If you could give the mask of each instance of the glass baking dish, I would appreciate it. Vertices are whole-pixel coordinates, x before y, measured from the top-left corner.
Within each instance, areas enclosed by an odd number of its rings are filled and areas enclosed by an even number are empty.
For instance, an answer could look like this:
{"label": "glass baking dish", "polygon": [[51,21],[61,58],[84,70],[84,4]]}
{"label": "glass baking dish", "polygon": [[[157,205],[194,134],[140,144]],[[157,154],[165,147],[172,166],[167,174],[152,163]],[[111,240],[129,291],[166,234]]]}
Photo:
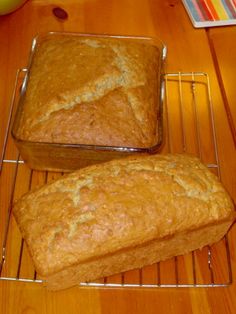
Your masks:
{"label": "glass baking dish", "polygon": [[[63,33],[52,32],[38,36],[33,39],[27,70],[25,75],[20,93],[15,117],[13,122],[12,133],[13,138],[22,158],[30,168],[38,170],[61,171],[70,171],[93,164],[127,156],[139,153],[144,154],[149,154],[158,152],[162,144],[163,134],[163,112],[164,82],[164,62],[166,58],[167,51],[166,47],[160,40],[149,37],[139,37],[112,35],[83,34],[79,33]],[[158,70],[157,76],[158,80],[158,91],[157,89],[158,98],[156,122],[156,137],[155,144],[150,147],[109,146],[103,145],[96,145],[76,143],[62,143],[35,141],[23,140],[17,135],[21,117],[24,106],[24,101],[31,70],[32,61],[38,45],[47,38],[52,38],[52,36],[79,36],[87,39],[92,38],[111,38],[114,40],[128,40],[142,43],[144,42],[157,47],[159,51]]]}

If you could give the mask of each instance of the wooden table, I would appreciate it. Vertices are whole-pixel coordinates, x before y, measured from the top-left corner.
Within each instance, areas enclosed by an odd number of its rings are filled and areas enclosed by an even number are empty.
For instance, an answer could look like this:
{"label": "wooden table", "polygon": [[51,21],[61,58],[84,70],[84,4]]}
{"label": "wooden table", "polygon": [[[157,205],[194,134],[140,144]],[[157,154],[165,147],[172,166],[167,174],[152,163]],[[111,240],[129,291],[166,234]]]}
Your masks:
{"label": "wooden table", "polygon": [[[165,72],[205,72],[209,74],[213,111],[215,126],[214,132],[218,150],[218,164],[222,181],[234,200],[236,200],[236,154],[235,150],[236,136],[236,108],[235,104],[236,94],[235,84],[236,52],[236,26],[210,29],[193,29],[180,0],[154,0],[70,0],[66,1],[58,0],[34,0],[28,2],[20,9],[12,14],[0,17],[0,150],[3,147],[15,77],[17,69],[26,67],[32,37],[43,32],[52,31],[60,31],[155,36],[161,38],[168,48],[168,59]],[[75,288],[55,293],[46,291],[40,283],[30,283],[0,280],[0,312],[5,314],[14,313],[152,313],[236,313],[236,274],[235,245],[236,225],[229,232],[229,246],[233,276],[233,282],[229,287],[187,288],[157,288],[153,289],[141,288]],[[170,136],[170,143],[166,140],[163,150],[182,151],[183,147],[179,114],[179,102],[169,93],[169,101],[176,105],[168,107],[168,114],[169,130],[165,134]],[[199,96],[201,101],[199,108],[205,124],[200,129],[202,159],[209,163],[214,158],[211,130],[207,130],[210,119],[204,120],[210,109],[202,105],[203,96]],[[5,169],[1,181],[0,217],[1,239],[2,243],[7,208],[10,201],[10,191],[14,173]],[[196,135],[191,128],[192,114],[187,111],[184,122],[185,144],[186,151],[199,154],[197,146],[192,139]],[[30,171],[23,165],[17,176],[17,187],[14,194],[14,199],[28,189]],[[217,278],[224,281],[225,263],[222,251],[218,251]],[[162,264],[165,281],[170,284],[169,272],[175,272],[176,263],[172,265],[172,260]],[[66,10],[68,18],[64,20],[55,17],[51,11],[58,6]],[[183,273],[181,266],[186,266],[191,259],[192,255],[178,259],[178,278]],[[30,185],[42,184],[45,179],[44,173],[34,173]],[[18,153],[11,142],[6,157],[13,158]],[[131,282],[136,280],[139,272],[135,271],[126,275]],[[28,276],[30,259],[25,257],[25,272]],[[17,235],[13,231],[10,241],[16,241]],[[13,247],[10,259],[14,259],[16,248]],[[147,270],[148,276],[152,276],[152,270]],[[52,179],[57,175],[48,175]],[[111,279],[116,282],[117,278]]]}

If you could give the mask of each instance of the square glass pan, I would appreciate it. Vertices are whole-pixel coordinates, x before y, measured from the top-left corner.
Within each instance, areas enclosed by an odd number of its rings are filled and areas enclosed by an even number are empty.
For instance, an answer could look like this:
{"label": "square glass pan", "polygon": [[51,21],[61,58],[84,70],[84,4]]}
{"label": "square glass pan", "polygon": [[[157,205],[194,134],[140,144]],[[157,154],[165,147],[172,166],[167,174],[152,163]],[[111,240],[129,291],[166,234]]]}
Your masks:
{"label": "square glass pan", "polygon": [[[86,34],[82,33],[67,33],[51,32],[35,37],[32,42],[31,51],[27,68],[20,92],[18,105],[12,128],[12,135],[23,160],[27,163],[30,168],[39,170],[60,171],[70,171],[92,164],[139,153],[144,153],[148,154],[157,152],[161,147],[163,136],[163,112],[164,82],[163,78],[164,72],[164,63],[167,52],[166,46],[159,39],[148,37],[142,37],[111,35]],[[26,141],[17,137],[17,132],[24,104],[24,99],[30,75],[32,62],[37,47],[41,42],[50,37],[56,37],[60,37],[65,36],[75,36],[85,38],[110,38],[122,40],[131,40],[137,42],[144,42],[157,47],[160,51],[159,58],[158,79],[158,111],[156,127],[157,127],[157,136],[155,146],[145,148],[137,147],[130,147],[110,146],[78,144],[41,142]]]}

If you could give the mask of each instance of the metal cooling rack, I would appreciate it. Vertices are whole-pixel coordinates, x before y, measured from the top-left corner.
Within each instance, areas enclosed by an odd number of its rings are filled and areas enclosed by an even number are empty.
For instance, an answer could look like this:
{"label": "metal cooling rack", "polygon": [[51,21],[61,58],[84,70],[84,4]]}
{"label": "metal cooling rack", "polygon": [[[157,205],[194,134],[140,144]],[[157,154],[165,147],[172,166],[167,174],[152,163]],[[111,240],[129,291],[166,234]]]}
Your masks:
{"label": "metal cooling rack", "polygon": [[[197,155],[220,179],[220,171],[213,109],[208,75],[204,73],[170,73],[165,75],[164,118],[164,134],[165,142],[163,146],[163,152],[187,152]],[[7,126],[0,162],[0,220],[5,222],[5,231],[2,237],[2,250],[0,264],[0,280],[5,280],[43,283],[35,271],[25,245],[11,212],[13,199],[36,185],[45,183],[61,174],[53,174],[49,172],[40,172],[29,170],[21,159],[13,143],[10,133],[11,125],[20,89],[27,69],[18,70]],[[111,287],[140,287],[147,288],[170,287],[223,287],[232,284],[232,275],[229,245],[227,235],[220,242],[210,247],[206,247],[183,256],[179,256],[172,259],[139,269],[104,278],[95,282],[81,283],[80,286]],[[5,202],[1,201],[3,193]]]}

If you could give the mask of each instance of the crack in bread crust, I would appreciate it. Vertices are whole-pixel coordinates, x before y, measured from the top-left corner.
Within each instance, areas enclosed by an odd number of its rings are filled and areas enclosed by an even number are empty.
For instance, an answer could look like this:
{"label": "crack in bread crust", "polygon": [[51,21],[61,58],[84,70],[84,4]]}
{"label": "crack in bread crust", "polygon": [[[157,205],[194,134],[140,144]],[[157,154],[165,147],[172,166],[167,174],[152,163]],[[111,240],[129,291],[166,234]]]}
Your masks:
{"label": "crack in bread crust", "polygon": [[[119,106],[130,106],[130,113],[132,110],[132,117],[126,116],[119,116],[119,121],[125,122],[132,119],[140,131],[135,130],[142,138],[128,141],[128,146],[150,146],[155,140],[157,109],[157,72],[159,52],[157,48],[146,44],[128,43],[117,40],[80,39],[64,39],[64,42],[49,40],[41,44],[36,51],[32,66],[27,89],[22,117],[18,131],[19,138],[37,141],[45,141],[49,140],[60,142],[60,138],[55,138],[53,127],[43,127],[48,138],[44,139],[41,130],[43,124],[51,120],[60,115],[62,121],[64,112],[68,111],[72,114],[79,111],[80,106],[86,104],[90,107],[96,105],[97,110],[103,111],[102,99],[113,92],[120,91],[121,95]],[[110,108],[108,113],[112,120],[113,103],[111,98]],[[127,131],[123,128],[121,132],[126,132],[125,140],[127,135],[132,133],[132,129]],[[87,121],[80,121],[82,130]],[[96,138],[91,138],[92,143],[87,144],[96,144]],[[117,132],[118,144],[121,137]],[[71,119],[69,123],[77,123]],[[69,125],[65,132],[69,133]],[[81,137],[85,136],[81,132]]]}
{"label": "crack in bread crust", "polygon": [[[125,47],[121,46],[111,45],[111,49],[115,52],[116,55],[111,65],[115,65],[117,69],[112,75],[110,73],[106,73],[93,81],[88,82],[85,86],[80,87],[76,90],[65,92],[61,92],[47,104],[47,111],[39,116],[37,121],[32,121],[32,126],[35,123],[39,123],[49,119],[51,114],[56,112],[62,109],[70,109],[83,103],[93,102],[104,96],[112,90],[116,89],[120,87],[124,87],[125,93],[127,93],[129,99],[129,103],[134,113],[135,117],[139,122],[141,119],[141,117],[136,116],[136,109],[138,102],[132,100],[135,98],[131,98],[128,91],[130,87],[131,88],[145,85],[145,76],[141,79],[144,69],[139,70],[139,66],[137,65],[135,66],[135,70],[133,69],[134,65],[133,60],[128,56],[124,57],[127,53]],[[81,41],[90,45],[96,49],[101,47],[97,41]],[[137,75],[137,73],[140,73],[139,78],[140,82],[134,79]],[[129,66],[130,63],[133,66]]]}

